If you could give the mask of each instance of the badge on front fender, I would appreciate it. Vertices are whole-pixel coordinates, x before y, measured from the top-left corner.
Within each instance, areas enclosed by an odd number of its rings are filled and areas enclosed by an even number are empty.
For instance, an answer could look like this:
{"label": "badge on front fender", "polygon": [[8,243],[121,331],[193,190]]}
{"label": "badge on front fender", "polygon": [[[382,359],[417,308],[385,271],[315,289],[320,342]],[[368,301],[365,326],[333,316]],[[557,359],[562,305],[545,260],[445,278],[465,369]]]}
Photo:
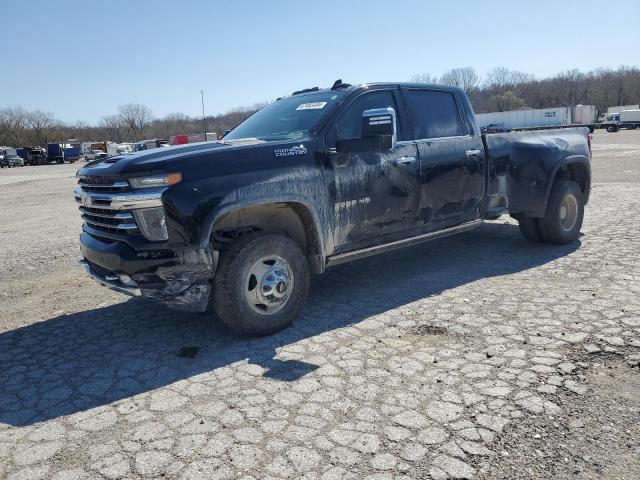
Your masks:
{"label": "badge on front fender", "polygon": [[301,145],[288,148],[274,149],[274,153],[276,157],[291,156],[302,155],[306,155],[307,150],[302,143]]}

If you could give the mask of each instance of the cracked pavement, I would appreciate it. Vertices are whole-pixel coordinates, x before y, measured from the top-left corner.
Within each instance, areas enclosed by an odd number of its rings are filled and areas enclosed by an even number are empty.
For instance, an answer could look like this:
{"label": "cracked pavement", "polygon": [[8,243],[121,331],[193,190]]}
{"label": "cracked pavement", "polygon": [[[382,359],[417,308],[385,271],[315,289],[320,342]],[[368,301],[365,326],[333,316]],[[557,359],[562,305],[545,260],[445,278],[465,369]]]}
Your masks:
{"label": "cracked pavement", "polygon": [[[341,266],[313,279],[309,300],[302,317],[284,332],[261,339],[237,338],[210,316],[175,312],[148,302],[133,300],[95,285],[76,264],[80,220],[71,194],[77,165],[25,167],[16,181],[4,177],[0,191],[3,242],[0,299],[0,479],[148,478],[242,478],[375,479],[418,478],[597,478],[612,472],[593,464],[594,454],[562,458],[537,453],[561,448],[554,441],[538,447],[531,443],[582,423],[582,429],[596,425],[604,410],[626,401],[617,420],[628,444],[622,445],[616,478],[637,478],[640,470],[639,402],[640,316],[640,131],[595,134],[593,189],[579,243],[562,247],[530,244],[522,238],[515,222],[505,217],[471,232]],[[605,360],[615,363],[627,396],[597,394],[594,376]],[[579,434],[574,451],[586,450],[586,434]],[[539,457],[544,469],[526,464]],[[42,191],[51,192],[46,203],[42,202]]]}

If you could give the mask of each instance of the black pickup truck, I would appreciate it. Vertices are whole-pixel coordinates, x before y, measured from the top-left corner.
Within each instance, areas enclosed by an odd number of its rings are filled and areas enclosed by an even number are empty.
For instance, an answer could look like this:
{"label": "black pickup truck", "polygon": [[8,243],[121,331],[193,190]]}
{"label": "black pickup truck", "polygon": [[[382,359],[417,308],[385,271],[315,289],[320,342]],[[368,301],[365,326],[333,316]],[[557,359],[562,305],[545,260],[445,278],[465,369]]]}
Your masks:
{"label": "black pickup truck", "polygon": [[90,163],[79,170],[75,194],[84,222],[80,239],[85,268],[99,283],[119,291],[140,295],[191,311],[206,311],[211,306],[228,326],[241,334],[262,335],[278,331],[292,322],[304,306],[311,276],[337,264],[479,227],[482,222],[507,213],[519,221],[522,234],[531,241],[563,244],[577,240],[590,190],[590,136],[587,128],[576,128],[481,135],[471,104],[462,89],[439,85],[384,83],[352,86],[338,81],[329,89],[305,89],[273,102],[243,122],[219,141],[164,148]]}

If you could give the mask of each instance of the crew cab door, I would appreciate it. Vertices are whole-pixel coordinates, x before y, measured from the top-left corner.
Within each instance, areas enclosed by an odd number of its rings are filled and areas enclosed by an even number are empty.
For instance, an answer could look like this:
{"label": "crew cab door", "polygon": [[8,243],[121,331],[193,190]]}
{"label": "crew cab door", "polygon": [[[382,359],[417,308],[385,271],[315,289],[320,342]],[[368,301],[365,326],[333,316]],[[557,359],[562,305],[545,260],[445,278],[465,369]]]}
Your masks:
{"label": "crew cab door", "polygon": [[415,142],[405,139],[404,126],[406,115],[398,113],[399,90],[380,89],[362,93],[352,100],[342,110],[328,134],[326,141],[332,152],[337,140],[362,138],[363,113],[368,110],[391,107],[396,113],[396,139],[391,149],[384,151],[362,151],[355,153],[331,153],[335,187],[334,196],[335,222],[334,237],[336,252],[351,250],[381,243],[399,232],[414,228],[418,225],[419,202],[419,160]]}
{"label": "crew cab door", "polygon": [[437,230],[479,218],[485,190],[485,166],[484,151],[481,136],[475,132],[468,121],[466,112],[454,93],[444,90],[412,88],[402,88],[403,94],[411,120],[413,137],[416,142],[420,160],[420,195],[419,216],[429,230]]}

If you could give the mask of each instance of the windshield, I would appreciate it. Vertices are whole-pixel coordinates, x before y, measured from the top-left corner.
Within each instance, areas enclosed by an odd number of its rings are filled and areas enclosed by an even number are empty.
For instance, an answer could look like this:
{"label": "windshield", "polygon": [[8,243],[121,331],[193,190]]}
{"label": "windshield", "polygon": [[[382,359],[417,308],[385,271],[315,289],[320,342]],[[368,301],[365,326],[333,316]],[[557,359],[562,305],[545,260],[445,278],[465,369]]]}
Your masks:
{"label": "windshield", "polygon": [[266,141],[289,140],[295,140],[302,137],[315,127],[324,116],[333,109],[344,93],[331,91],[315,94],[289,97],[272,103],[256,113],[239,125],[224,137],[223,141],[246,139],[253,138]]}

